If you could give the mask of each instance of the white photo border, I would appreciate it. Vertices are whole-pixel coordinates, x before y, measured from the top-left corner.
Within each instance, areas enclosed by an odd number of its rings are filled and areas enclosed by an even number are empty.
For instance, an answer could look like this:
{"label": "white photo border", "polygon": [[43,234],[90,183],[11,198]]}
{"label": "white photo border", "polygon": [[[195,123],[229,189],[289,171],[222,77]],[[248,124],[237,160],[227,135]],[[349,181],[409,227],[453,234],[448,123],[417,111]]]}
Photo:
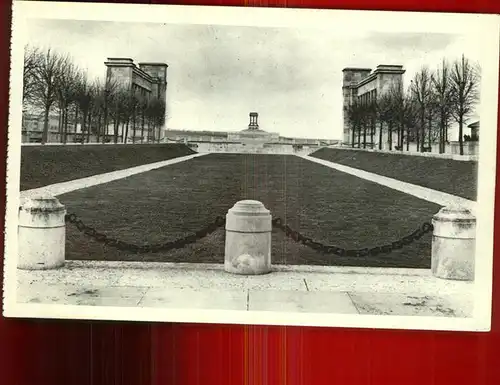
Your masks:
{"label": "white photo border", "polygon": [[[500,19],[498,15],[407,12],[234,7],[155,5],[14,1],[12,19],[11,62],[6,199],[4,273],[4,303],[3,312],[5,317],[139,321],[303,326],[431,330],[489,331],[491,327],[493,244],[497,130],[484,128],[497,128],[498,89],[499,83],[499,45]],[[357,25],[363,25],[365,29],[375,32],[457,33],[474,35],[481,46],[481,57],[477,58],[482,66],[481,100],[478,113],[481,118],[481,138],[479,145],[476,257],[476,271],[473,318],[460,318],[409,316],[356,315],[239,311],[141,308],[98,306],[23,304],[16,302],[17,275],[17,227],[20,192],[20,168],[23,54],[26,41],[24,33],[28,19],[56,19],[185,24],[196,24],[298,28],[305,27],[332,29],[340,33]]]}

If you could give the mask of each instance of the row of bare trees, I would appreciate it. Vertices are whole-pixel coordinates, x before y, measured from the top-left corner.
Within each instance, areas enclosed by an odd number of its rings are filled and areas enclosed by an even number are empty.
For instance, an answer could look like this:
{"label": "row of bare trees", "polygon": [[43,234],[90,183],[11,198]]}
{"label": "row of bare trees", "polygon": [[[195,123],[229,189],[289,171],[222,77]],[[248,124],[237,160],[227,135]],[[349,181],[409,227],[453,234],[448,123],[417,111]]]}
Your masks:
{"label": "row of bare trees", "polygon": [[429,151],[432,143],[439,143],[439,153],[444,153],[446,144],[448,140],[448,128],[452,122],[456,122],[458,126],[458,139],[460,146],[460,155],[464,153],[463,145],[464,139],[463,129],[468,117],[473,114],[479,98],[480,67],[463,56],[450,64],[445,59],[436,70],[432,71],[427,67],[422,67],[414,76],[409,87],[405,90],[401,83],[395,83],[387,91],[375,97],[364,100],[357,98],[346,108],[346,115],[348,120],[352,138],[351,143],[353,147],[366,147],[371,143],[375,143],[374,136],[378,134],[378,147],[382,150],[383,132],[387,132],[387,140],[390,151],[396,138],[396,150],[409,150],[410,143],[415,141],[418,151]]}
{"label": "row of bare trees", "polygon": [[130,136],[134,143],[138,137],[141,142],[152,142],[160,140],[160,131],[165,122],[165,102],[160,99],[127,87],[113,79],[109,79],[105,82],[99,79],[91,80],[86,72],[77,67],[68,55],[63,55],[51,49],[43,50],[37,47],[25,46],[23,88],[23,110],[33,112],[42,116],[43,120],[42,143],[46,143],[49,138],[49,115],[56,112],[59,118],[58,132],[61,143],[67,143],[69,133],[76,133],[78,124],[81,128],[80,141],[90,142],[92,135],[97,142],[106,142],[110,141],[126,143]]}

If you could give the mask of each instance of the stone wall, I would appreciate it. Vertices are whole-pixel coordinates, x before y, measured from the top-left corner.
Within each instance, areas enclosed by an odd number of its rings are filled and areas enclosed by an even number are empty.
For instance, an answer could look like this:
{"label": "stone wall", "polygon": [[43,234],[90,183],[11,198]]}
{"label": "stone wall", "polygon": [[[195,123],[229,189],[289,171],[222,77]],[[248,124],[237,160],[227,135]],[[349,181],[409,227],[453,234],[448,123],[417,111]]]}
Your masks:
{"label": "stone wall", "polygon": [[321,147],[310,145],[297,146],[285,144],[265,144],[259,147],[246,145],[242,143],[228,142],[189,142],[189,147],[200,153],[242,153],[265,154],[287,154],[306,155],[318,150]]}
{"label": "stone wall", "polygon": [[152,92],[152,84],[150,79],[148,79],[144,76],[139,71],[135,70],[136,71],[133,71],[132,79],[132,83],[148,91],[148,92]]}
{"label": "stone wall", "polygon": [[107,82],[111,82],[113,80],[117,82],[121,86],[126,88],[130,88],[132,83],[131,84],[132,78],[132,67],[114,67],[108,68],[107,77]]}
{"label": "stone wall", "polygon": [[414,156],[437,158],[457,160],[458,161],[478,161],[478,150],[476,149],[474,154],[465,152],[466,150],[464,145],[464,155],[459,155],[459,152],[453,154],[451,151],[440,154],[438,150],[437,146],[431,150],[434,152],[418,152],[415,144],[410,144],[410,150],[406,152],[406,146],[404,147],[404,151],[400,151],[394,150],[391,151],[387,150],[379,150],[376,148],[374,149],[354,148],[346,146],[331,146],[328,148],[351,150],[359,151],[378,152],[392,154]]}

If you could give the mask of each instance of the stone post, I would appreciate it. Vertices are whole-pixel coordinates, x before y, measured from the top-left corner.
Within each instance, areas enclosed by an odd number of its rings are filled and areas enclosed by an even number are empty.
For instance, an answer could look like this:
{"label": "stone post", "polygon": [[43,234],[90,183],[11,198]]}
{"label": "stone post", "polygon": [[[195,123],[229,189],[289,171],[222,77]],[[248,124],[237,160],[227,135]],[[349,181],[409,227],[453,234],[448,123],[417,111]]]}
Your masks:
{"label": "stone post", "polygon": [[236,203],[228,212],[226,216],[225,267],[225,271],[232,273],[246,275],[255,275],[269,273],[271,270],[271,242],[272,218],[270,213],[261,202],[253,200],[244,200]]}
{"label": "stone post", "polygon": [[475,270],[475,249],[476,227],[476,219],[469,209],[454,207],[444,207],[434,216],[432,221],[434,228],[432,242],[431,271],[433,275],[439,278],[456,280],[473,281]]}
{"label": "stone post", "polygon": [[63,266],[65,261],[65,219],[66,211],[64,206],[55,198],[51,196],[43,196],[26,200],[19,208],[18,241],[19,254],[18,257],[18,269],[35,270],[50,269]]}

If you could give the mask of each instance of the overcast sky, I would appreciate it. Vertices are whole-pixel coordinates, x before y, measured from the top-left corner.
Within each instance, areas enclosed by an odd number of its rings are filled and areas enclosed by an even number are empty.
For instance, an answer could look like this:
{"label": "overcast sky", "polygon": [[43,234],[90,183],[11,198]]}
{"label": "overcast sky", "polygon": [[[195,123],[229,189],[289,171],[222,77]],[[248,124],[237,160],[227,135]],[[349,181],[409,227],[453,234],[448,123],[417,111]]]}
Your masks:
{"label": "overcast sky", "polygon": [[249,111],[258,111],[260,128],[287,136],[303,137],[340,138],[342,131],[342,102],[341,98],[342,72],[343,67],[363,67],[374,68],[379,64],[402,64],[407,71],[404,78],[407,85],[415,71],[423,65],[437,67],[443,57],[455,58],[463,53],[476,61],[478,44],[461,35],[429,34],[376,33],[360,30],[347,32],[342,37],[322,30],[194,25],[150,24],[61,20],[32,20],[29,24],[28,41],[33,45],[52,48],[71,55],[79,66],[86,69],[91,77],[103,77],[105,72],[104,60],[108,57],[130,57],[136,62],[164,62],[169,65],[168,72],[167,107],[168,111],[167,128],[183,129],[235,131],[247,128]]}

